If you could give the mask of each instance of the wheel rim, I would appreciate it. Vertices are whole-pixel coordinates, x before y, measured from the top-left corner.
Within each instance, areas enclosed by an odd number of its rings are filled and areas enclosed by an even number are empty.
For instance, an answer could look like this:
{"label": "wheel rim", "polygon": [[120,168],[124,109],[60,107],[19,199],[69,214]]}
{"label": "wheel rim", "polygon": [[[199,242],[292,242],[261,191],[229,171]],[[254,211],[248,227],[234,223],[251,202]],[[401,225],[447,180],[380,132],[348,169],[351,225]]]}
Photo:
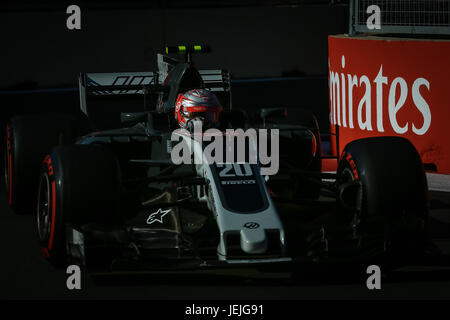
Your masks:
{"label": "wheel rim", "polygon": [[345,184],[345,182],[350,182],[355,180],[354,176],[352,172],[349,168],[345,168],[342,172],[342,180]]}
{"label": "wheel rim", "polygon": [[[361,213],[359,212],[354,212],[354,213],[351,220],[351,225],[354,235],[356,234],[358,228],[361,223]],[[355,181],[356,180],[352,171],[348,168],[344,168],[342,172],[341,178],[342,183],[351,182]]]}
{"label": "wheel rim", "polygon": [[49,239],[51,223],[50,206],[51,200],[50,185],[48,173],[44,173],[41,178],[39,185],[38,204],[37,222],[38,226],[38,230],[39,236],[42,241]]}

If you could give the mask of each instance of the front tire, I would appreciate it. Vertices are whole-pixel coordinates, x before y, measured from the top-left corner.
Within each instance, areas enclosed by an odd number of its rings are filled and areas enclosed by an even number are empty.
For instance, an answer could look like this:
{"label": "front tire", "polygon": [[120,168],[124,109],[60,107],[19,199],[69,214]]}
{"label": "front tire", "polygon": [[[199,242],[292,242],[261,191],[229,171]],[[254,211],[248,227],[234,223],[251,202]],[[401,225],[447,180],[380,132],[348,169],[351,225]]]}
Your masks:
{"label": "front tire", "polygon": [[34,212],[35,208],[41,163],[45,155],[50,151],[52,147],[62,144],[72,143],[75,138],[90,131],[89,123],[86,117],[67,114],[42,114],[40,115],[26,115],[13,117],[8,124],[6,128],[5,178],[7,195],[8,202],[17,214],[30,213]]}
{"label": "front tire", "polygon": [[92,223],[97,224],[112,224],[119,218],[119,204],[120,180],[118,163],[111,150],[105,147],[96,145],[69,145],[56,147],[44,160],[39,183],[37,218],[37,229],[42,253],[55,267],[64,264],[67,260],[66,225],[81,226]]}
{"label": "front tire", "polygon": [[391,253],[398,258],[421,252],[428,239],[428,191],[427,182],[421,158],[414,146],[406,139],[398,137],[377,137],[357,140],[350,143],[343,149],[338,168],[338,183],[341,187],[339,197],[340,203],[339,217],[345,224],[350,225],[354,233],[360,237],[365,242],[371,243],[378,240],[383,253]]}

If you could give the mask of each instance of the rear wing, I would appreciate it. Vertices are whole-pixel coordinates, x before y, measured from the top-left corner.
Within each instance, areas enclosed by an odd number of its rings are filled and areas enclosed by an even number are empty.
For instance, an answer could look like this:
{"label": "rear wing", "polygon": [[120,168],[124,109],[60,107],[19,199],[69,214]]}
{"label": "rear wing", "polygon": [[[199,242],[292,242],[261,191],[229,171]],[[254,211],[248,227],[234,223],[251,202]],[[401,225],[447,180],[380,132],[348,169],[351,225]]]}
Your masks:
{"label": "rear wing", "polygon": [[80,107],[81,111],[87,115],[88,115],[88,96],[103,96],[126,95],[143,95],[145,87],[156,83],[155,73],[151,72],[131,72],[129,73],[84,73],[80,74],[79,79]]}
{"label": "rear wing", "polygon": [[[168,74],[179,61],[158,53],[157,57],[158,71],[136,72],[108,73],[80,73],[79,80],[80,108],[82,112],[89,116],[89,108],[93,106],[89,102],[95,104],[90,97],[96,97],[95,101],[102,96],[106,97],[121,96],[123,101],[131,101],[136,102],[136,99],[141,99],[145,107],[145,96],[149,91],[159,92],[163,91],[163,84]],[[231,86],[230,75],[228,71],[220,69],[214,70],[198,70],[201,76],[206,88],[212,91],[216,94],[223,105],[231,109]]]}

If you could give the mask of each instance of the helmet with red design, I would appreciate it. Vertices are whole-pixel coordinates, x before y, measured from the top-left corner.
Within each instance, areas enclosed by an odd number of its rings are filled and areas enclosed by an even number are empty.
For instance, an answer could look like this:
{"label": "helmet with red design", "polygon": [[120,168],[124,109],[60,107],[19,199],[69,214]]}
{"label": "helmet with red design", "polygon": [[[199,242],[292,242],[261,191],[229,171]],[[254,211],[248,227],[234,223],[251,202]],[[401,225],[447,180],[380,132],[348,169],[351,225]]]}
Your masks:
{"label": "helmet with red design", "polygon": [[195,121],[201,121],[204,128],[205,127],[210,127],[218,122],[220,112],[223,110],[218,99],[211,91],[204,89],[194,89],[178,95],[175,107],[175,117],[181,128],[189,128],[191,123]]}

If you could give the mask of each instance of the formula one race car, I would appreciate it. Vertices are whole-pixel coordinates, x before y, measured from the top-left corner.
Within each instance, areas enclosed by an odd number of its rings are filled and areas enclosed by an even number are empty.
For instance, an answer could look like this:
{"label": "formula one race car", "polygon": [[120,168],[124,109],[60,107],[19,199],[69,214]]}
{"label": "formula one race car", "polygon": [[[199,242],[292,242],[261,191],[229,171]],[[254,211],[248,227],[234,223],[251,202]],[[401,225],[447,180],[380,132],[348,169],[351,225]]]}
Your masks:
{"label": "formula one race car", "polygon": [[[192,61],[192,54],[207,51],[205,46],[166,47],[165,55],[158,54],[158,72],[81,74],[79,79],[81,115],[54,114],[17,116],[11,119],[7,128],[6,179],[9,202],[18,213],[37,210],[37,227],[43,255],[54,265],[77,263],[91,270],[164,270],[252,265],[264,267],[301,261],[369,261],[387,258],[407,258],[419,255],[429,246],[427,226],[428,213],[427,182],[419,154],[408,140],[397,137],[370,138],[350,142],[341,153],[337,173],[321,173],[321,139],[316,119],[311,112],[299,109],[272,108],[253,111],[232,108],[230,77],[226,70],[197,70]],[[213,142],[219,138],[236,142],[241,136],[246,154],[242,160],[232,156],[222,161],[209,161],[219,154],[220,146],[211,152]],[[279,159],[278,170],[268,173],[270,164],[257,154],[257,161],[252,162],[248,155],[263,148]],[[202,130],[197,136],[189,125],[193,119],[199,119],[214,130],[212,136]],[[183,149],[183,162],[173,160],[174,151],[181,144],[188,149]],[[265,136],[249,139],[249,132],[268,129]],[[166,54],[184,53],[185,61],[179,62]],[[238,151],[237,142],[223,148]]]}

